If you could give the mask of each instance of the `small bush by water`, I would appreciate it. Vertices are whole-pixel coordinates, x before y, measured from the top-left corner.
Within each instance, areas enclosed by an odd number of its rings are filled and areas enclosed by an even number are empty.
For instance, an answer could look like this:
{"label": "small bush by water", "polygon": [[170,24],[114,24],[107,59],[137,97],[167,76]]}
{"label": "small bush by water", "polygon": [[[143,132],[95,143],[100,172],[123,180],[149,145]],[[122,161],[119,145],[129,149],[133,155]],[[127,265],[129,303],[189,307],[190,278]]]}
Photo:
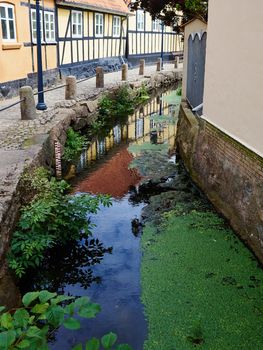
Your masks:
{"label": "small bush by water", "polygon": [[43,259],[46,250],[59,244],[62,245],[75,240],[86,238],[91,235],[92,224],[87,218],[87,213],[97,213],[100,204],[107,206],[111,205],[109,197],[100,195],[94,196],[83,194],[74,196],[66,193],[70,186],[63,180],[58,182],[55,178],[50,177],[48,172],[43,168],[38,168],[31,174],[27,174],[24,178],[24,186],[34,194],[33,200],[22,208],[21,215],[12,239],[8,259],[10,268],[20,277],[25,273],[28,268],[34,268],[38,267]]}

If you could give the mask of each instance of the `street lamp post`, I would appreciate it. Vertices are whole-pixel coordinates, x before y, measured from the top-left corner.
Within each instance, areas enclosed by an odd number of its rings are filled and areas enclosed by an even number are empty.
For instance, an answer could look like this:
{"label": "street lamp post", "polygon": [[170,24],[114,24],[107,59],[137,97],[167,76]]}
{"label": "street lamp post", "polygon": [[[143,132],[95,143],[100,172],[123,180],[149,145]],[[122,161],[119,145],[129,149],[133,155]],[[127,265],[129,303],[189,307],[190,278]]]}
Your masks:
{"label": "street lamp post", "polygon": [[43,79],[42,58],[41,37],[41,30],[40,13],[40,9],[39,0],[36,0],[36,24],[37,44],[37,65],[38,85],[38,102],[36,106],[37,110],[43,110],[47,109],[47,107],[44,101],[43,83]]}
{"label": "street lamp post", "polygon": [[164,23],[162,20],[161,27],[161,31],[162,29],[161,36],[161,69],[163,69],[163,65],[164,53]]}

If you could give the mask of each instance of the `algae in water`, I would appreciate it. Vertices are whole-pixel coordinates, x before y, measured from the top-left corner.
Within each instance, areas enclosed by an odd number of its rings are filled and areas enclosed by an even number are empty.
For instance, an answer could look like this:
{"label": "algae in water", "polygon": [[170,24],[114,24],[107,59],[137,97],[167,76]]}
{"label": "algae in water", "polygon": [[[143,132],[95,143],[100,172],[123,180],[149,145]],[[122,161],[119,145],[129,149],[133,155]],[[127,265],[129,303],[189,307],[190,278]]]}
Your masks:
{"label": "algae in water", "polygon": [[[142,279],[142,297],[149,325],[149,335],[143,350],[191,349],[195,347],[212,350],[263,349],[263,271],[258,267],[257,262],[251,253],[217,214],[210,210],[202,210],[196,201],[184,204],[178,195],[178,204],[174,209],[161,215],[161,224],[158,226],[149,222],[144,229],[142,240],[143,255],[141,271]],[[162,209],[162,200],[158,203]]]}

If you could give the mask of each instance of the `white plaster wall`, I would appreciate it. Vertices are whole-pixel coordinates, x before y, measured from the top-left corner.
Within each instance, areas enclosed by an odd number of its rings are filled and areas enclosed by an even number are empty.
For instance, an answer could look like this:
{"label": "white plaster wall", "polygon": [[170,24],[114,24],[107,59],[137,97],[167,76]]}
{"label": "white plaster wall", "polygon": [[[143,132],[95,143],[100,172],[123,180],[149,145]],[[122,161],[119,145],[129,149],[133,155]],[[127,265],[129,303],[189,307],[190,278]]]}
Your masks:
{"label": "white plaster wall", "polygon": [[245,0],[209,0],[209,7],[208,33],[207,42],[206,61],[203,114],[206,119],[263,157],[263,0],[253,0],[253,12],[251,8],[251,1]]}

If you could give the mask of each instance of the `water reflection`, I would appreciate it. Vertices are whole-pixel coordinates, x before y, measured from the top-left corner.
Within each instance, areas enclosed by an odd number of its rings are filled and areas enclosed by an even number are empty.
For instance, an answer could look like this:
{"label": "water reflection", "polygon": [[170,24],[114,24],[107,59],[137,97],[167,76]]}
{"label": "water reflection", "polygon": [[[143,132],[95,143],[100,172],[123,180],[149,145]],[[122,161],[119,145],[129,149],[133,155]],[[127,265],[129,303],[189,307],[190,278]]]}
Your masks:
{"label": "water reflection", "polygon": [[[118,123],[107,131],[106,135],[101,135],[94,139],[89,147],[82,152],[78,163],[71,171],[78,173],[82,172],[85,168],[89,167],[96,161],[109,154],[114,148],[116,152],[125,152],[121,146],[134,143],[141,144],[145,142],[162,143],[167,142],[170,150],[174,149],[175,136],[176,130],[176,125],[169,123],[161,123],[155,122],[151,117],[156,114],[174,116],[177,112],[174,108],[157,96],[150,101],[150,102],[143,106],[132,115],[128,117],[126,121],[122,119],[122,123]],[[167,95],[171,92],[166,92],[163,96]],[[126,194],[128,189],[126,188]]]}
{"label": "water reflection", "polygon": [[112,247],[106,248],[99,239],[89,238],[78,242],[74,241],[65,246],[61,246],[54,248],[47,252],[46,257],[41,267],[41,271],[33,271],[28,273],[25,278],[20,281],[20,290],[24,293],[30,290],[35,290],[46,289],[64,294],[66,286],[71,285],[79,284],[83,289],[87,289],[93,282],[97,283],[101,283],[101,277],[95,274],[91,267],[101,262],[105,254],[112,252]]}

